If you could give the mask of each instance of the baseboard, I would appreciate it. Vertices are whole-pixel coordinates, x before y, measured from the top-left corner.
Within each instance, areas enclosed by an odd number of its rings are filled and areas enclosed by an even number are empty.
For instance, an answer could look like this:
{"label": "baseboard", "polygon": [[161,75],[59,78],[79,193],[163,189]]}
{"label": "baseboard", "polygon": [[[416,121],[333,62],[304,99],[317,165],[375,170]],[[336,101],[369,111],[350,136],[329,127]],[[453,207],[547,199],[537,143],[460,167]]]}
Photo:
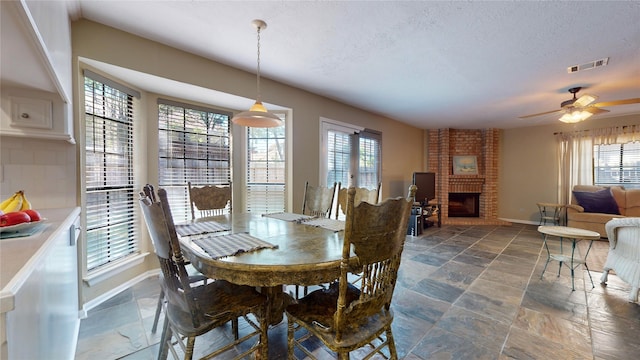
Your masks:
{"label": "baseboard", "polygon": [[82,308],[79,315],[80,319],[83,319],[87,317],[87,312],[96,307],[105,301],[136,284],[151,277],[158,276],[160,273],[160,269],[154,269],[143,273],[125,282],[95,298],[83,304]]}

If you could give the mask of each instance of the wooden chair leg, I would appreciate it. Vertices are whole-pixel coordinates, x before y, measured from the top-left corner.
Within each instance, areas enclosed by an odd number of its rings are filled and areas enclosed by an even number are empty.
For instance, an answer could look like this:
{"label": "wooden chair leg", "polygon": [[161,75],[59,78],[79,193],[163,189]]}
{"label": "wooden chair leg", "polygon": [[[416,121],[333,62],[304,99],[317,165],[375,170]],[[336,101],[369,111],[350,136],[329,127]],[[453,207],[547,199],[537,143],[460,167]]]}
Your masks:
{"label": "wooden chair leg", "polygon": [[192,337],[188,337],[186,350],[185,351],[185,360],[192,360],[195,342],[195,336],[190,336]]}
{"label": "wooden chair leg", "polygon": [[163,306],[164,298],[164,293],[163,289],[161,289],[158,300],[153,324],[151,331],[152,335],[156,332],[160,314],[162,310]]}
{"label": "wooden chair leg", "polygon": [[268,360],[268,350],[269,346],[268,335],[268,331],[269,325],[267,320],[268,318],[268,307],[266,307],[264,313],[260,314],[259,319],[259,325],[261,330],[260,339],[261,343],[261,347],[262,347],[260,351],[261,359]]}
{"label": "wooden chair leg", "polygon": [[392,332],[391,326],[390,324],[388,328],[386,331],[386,337],[388,348],[389,346],[390,358],[392,360],[396,360],[398,359],[396,346],[395,345],[395,341]]}
{"label": "wooden chair leg", "polygon": [[169,342],[171,338],[171,330],[170,330],[168,318],[165,318],[160,343],[159,353],[158,356],[158,360],[166,360],[168,355],[169,347],[170,346]]}
{"label": "wooden chair leg", "polygon": [[235,340],[238,340],[239,338],[238,321],[237,317],[232,320],[232,330],[234,337]]}
{"label": "wooden chair leg", "polygon": [[288,321],[287,339],[288,353],[288,358],[289,360],[293,360],[295,359],[294,352],[295,348],[294,335],[295,328],[294,330],[294,323],[290,321]]}

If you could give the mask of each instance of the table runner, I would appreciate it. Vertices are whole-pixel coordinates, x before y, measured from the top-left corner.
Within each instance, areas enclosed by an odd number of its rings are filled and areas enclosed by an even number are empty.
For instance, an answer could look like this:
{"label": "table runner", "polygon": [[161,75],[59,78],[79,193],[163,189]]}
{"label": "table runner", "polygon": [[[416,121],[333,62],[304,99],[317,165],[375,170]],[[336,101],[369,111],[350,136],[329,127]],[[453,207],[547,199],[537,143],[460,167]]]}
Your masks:
{"label": "table runner", "polygon": [[277,248],[278,246],[254,237],[246,233],[237,233],[239,234],[221,235],[217,236],[213,235],[193,240],[194,243],[202,248],[212,259],[216,259],[236,255],[240,253],[253,251],[266,248]]}
{"label": "table runner", "polygon": [[200,222],[197,222],[181,224],[176,224],[175,226],[177,234],[181,236],[186,236],[197,235],[214,232],[226,231],[231,230],[229,226],[212,221],[204,221]]}
{"label": "table runner", "polygon": [[278,213],[274,213],[264,214],[261,216],[275,218],[281,220],[292,222],[300,221],[314,218],[313,216],[291,213],[284,212],[280,212]]}
{"label": "table runner", "polygon": [[304,220],[300,223],[312,226],[321,227],[336,232],[345,230],[345,222],[341,220],[326,218],[314,218],[312,219]]}

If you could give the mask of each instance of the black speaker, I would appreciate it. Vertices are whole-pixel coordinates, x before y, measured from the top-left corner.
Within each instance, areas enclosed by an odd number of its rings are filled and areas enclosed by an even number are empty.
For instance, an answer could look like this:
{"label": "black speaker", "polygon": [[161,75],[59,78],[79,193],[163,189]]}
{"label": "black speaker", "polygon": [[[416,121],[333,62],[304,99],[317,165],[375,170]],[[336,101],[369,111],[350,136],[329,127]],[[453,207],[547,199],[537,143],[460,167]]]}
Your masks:
{"label": "black speaker", "polygon": [[422,234],[423,227],[423,223],[422,208],[418,207],[413,207],[409,221],[407,232],[407,235],[418,236]]}

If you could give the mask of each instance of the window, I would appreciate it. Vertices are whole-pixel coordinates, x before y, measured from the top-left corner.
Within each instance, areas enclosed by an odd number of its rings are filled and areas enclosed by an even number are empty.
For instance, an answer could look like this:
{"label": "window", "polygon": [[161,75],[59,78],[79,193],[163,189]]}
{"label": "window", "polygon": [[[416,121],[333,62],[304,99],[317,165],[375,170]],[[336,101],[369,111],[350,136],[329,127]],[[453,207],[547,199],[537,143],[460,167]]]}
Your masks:
{"label": "window", "polygon": [[281,212],[285,211],[285,162],[286,158],[285,145],[285,125],[272,128],[247,128],[247,170],[246,203],[247,211],[259,213]]}
{"label": "window", "polygon": [[640,188],[640,141],[621,144],[594,145],[594,183],[597,185],[609,186],[616,185],[621,185],[628,189],[631,188]]}
{"label": "window", "polygon": [[86,209],[87,270],[92,271],[129,255],[138,253],[138,228],[134,208],[137,204],[137,192],[134,188],[133,165],[134,94],[123,91],[128,89],[106,81],[100,76],[87,77],[90,72],[85,72],[84,84],[85,110],[85,157],[84,166]]}
{"label": "window", "polygon": [[323,154],[324,158],[321,163],[327,186],[339,181],[342,187],[353,186],[376,189],[381,178],[381,133],[372,130],[353,127],[346,124],[339,124],[323,121],[322,125],[323,145]]}
{"label": "window", "polygon": [[176,223],[188,221],[191,217],[187,182],[191,182],[193,186],[231,184],[230,120],[231,114],[224,112],[160,99],[158,104],[159,152],[159,187],[164,188],[167,192],[173,216]]}

